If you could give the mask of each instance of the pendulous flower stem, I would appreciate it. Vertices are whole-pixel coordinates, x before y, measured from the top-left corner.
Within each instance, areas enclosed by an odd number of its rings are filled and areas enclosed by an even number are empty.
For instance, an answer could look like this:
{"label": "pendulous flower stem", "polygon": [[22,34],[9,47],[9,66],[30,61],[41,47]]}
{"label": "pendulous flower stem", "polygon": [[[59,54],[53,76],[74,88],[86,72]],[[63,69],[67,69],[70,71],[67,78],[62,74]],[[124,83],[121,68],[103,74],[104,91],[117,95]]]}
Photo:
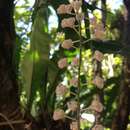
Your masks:
{"label": "pendulous flower stem", "polygon": [[79,20],[79,37],[80,41],[79,50],[79,60],[78,73],[78,87],[77,100],[78,104],[77,115],[78,129],[79,130],[80,130],[80,91],[81,87],[80,78],[81,69],[82,59],[82,42],[81,29],[81,23]]}

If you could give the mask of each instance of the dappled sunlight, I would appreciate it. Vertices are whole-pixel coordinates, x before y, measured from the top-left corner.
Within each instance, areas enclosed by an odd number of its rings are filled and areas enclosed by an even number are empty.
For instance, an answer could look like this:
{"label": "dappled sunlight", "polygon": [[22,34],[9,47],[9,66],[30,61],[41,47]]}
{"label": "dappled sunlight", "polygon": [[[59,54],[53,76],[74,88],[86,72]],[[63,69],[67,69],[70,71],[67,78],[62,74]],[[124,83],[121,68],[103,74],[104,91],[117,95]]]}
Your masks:
{"label": "dappled sunlight", "polygon": [[129,111],[130,101],[129,97],[130,87],[130,61],[129,63],[130,48],[129,44],[130,38],[128,34],[130,34],[129,24],[124,24],[130,22],[130,9],[128,1],[118,0],[20,0],[8,1],[0,0],[0,19],[0,46],[0,98],[0,130],[2,130],[7,126],[14,130],[28,129],[29,130],[111,130],[129,130]]}

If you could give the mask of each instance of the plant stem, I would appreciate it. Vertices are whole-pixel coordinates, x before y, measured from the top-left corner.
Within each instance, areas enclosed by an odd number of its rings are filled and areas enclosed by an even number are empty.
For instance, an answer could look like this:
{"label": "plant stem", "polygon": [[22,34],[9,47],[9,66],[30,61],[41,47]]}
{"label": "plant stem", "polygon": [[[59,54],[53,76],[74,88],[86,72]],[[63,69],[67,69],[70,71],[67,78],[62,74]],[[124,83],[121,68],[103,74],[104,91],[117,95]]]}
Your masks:
{"label": "plant stem", "polygon": [[81,29],[81,22],[79,22],[79,32],[80,36],[79,34],[80,41],[79,52],[79,60],[78,73],[78,86],[77,99],[78,104],[77,115],[78,129],[79,130],[80,130],[80,87],[81,89],[80,78],[81,69],[82,57],[82,42]]}
{"label": "plant stem", "polygon": [[67,118],[71,120],[75,121],[77,120],[69,116],[64,116]]}
{"label": "plant stem", "polygon": [[76,93],[72,92],[69,93],[75,96],[78,95]]}
{"label": "plant stem", "polygon": [[[16,121],[10,121],[10,124],[13,124],[11,125],[16,124],[24,124],[26,122],[23,120],[18,120]],[[0,122],[0,126],[9,125],[9,122]],[[12,127],[11,126],[11,128],[12,128]]]}

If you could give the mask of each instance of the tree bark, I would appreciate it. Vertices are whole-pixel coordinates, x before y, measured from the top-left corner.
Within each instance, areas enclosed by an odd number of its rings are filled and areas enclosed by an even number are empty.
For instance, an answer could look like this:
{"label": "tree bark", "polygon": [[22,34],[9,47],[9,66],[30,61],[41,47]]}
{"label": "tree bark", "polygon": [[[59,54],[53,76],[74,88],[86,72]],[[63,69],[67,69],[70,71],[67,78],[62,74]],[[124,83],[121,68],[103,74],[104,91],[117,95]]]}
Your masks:
{"label": "tree bark", "polygon": [[[121,85],[120,93],[119,97],[118,108],[117,112],[113,120],[112,126],[112,130],[126,130],[127,128],[128,122],[129,122],[130,106],[130,57],[129,55],[125,57],[124,60],[122,71],[123,71],[122,73],[123,77]],[[129,38],[130,30],[130,1],[128,0],[124,0],[124,3],[128,12],[127,20],[126,22],[124,36],[124,47],[126,47],[130,45],[130,36]]]}
{"label": "tree bark", "polygon": [[[15,71],[15,67],[13,59],[13,53],[15,45],[15,31],[13,17],[14,1],[12,0],[0,0],[0,114],[4,116],[10,120],[18,120],[22,117],[19,106],[19,102],[18,85],[16,76]],[[22,124],[18,125],[14,125],[14,128],[18,128],[15,130],[21,130],[22,126]],[[5,129],[7,130],[7,127],[9,130],[9,125],[8,127],[3,126],[1,127],[0,125],[0,129],[4,130]],[[5,118],[4,120],[2,116],[0,116],[0,122],[5,122]]]}

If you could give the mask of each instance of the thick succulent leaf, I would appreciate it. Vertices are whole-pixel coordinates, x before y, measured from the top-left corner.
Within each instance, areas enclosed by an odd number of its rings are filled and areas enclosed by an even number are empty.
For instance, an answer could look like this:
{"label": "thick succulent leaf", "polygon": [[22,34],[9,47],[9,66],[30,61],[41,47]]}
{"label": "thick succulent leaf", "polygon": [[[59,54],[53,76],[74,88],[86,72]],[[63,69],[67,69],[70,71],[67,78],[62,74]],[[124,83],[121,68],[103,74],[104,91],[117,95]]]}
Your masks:
{"label": "thick succulent leaf", "polygon": [[36,93],[37,91],[41,91],[45,92],[44,89],[46,85],[47,82],[46,81],[44,78],[46,78],[47,73],[48,69],[49,53],[50,49],[49,48],[50,38],[48,34],[46,33],[46,29],[44,28],[47,28],[46,21],[46,17],[45,19],[43,14],[44,14],[46,10],[44,8],[40,8],[37,12],[37,13],[33,26],[31,37],[31,46],[29,52],[26,53],[22,64],[22,73],[24,81],[25,91],[27,92],[28,106],[29,106],[28,109],[30,109],[34,100],[36,97]]}
{"label": "thick succulent leaf", "polygon": [[124,47],[120,44],[122,43],[117,43],[117,41],[109,40],[104,41],[100,40],[90,40],[90,42],[86,42],[84,45],[84,46],[86,49],[99,50],[103,52],[104,53],[110,53],[111,55],[111,53],[115,54],[119,54],[120,50]]}
{"label": "thick succulent leaf", "polygon": [[31,56],[31,52],[27,52],[25,56],[24,57],[23,61],[22,62],[21,68],[21,72],[23,83],[23,89],[26,93],[27,95],[27,99],[29,99],[30,91],[30,89],[29,89],[31,85],[32,78],[33,66],[33,57]]}

